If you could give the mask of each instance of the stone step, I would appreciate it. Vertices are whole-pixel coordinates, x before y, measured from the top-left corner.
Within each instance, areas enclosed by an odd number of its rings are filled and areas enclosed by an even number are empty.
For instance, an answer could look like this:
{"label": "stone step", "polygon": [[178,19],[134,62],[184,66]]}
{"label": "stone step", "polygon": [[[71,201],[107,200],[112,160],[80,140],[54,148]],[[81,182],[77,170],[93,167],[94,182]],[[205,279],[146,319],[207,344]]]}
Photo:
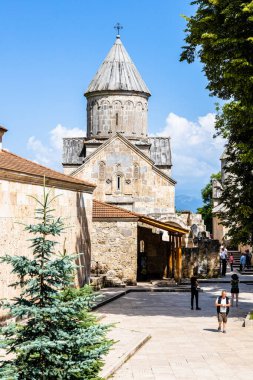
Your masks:
{"label": "stone step", "polygon": [[151,338],[151,335],[143,332],[125,329],[117,327],[111,330],[108,334],[108,338],[116,342],[112,347],[109,352],[104,358],[105,364],[102,370],[99,375],[104,379],[108,379],[128,360]]}
{"label": "stone step", "polygon": [[253,275],[253,270],[249,270],[247,271],[243,271],[239,273],[242,275]]}

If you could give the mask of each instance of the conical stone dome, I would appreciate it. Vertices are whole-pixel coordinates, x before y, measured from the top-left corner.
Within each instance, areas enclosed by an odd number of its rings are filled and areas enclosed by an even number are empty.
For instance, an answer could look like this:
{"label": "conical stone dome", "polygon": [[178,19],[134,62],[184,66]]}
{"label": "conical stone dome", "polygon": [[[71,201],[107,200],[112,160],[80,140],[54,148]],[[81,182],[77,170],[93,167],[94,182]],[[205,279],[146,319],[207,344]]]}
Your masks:
{"label": "conical stone dome", "polygon": [[130,138],[137,139],[147,137],[147,121],[148,99],[151,94],[149,90],[123,45],[118,35],[116,40],[85,93],[87,100],[87,137],[92,138],[108,138],[115,133],[120,133]]}
{"label": "conical stone dome", "polygon": [[136,67],[128,54],[122,43],[119,35],[118,35],[114,44],[103,62],[95,76],[91,82],[85,94],[87,96],[91,93],[103,91],[132,91],[137,92],[144,93],[148,96],[151,95],[149,90],[142,78]]}

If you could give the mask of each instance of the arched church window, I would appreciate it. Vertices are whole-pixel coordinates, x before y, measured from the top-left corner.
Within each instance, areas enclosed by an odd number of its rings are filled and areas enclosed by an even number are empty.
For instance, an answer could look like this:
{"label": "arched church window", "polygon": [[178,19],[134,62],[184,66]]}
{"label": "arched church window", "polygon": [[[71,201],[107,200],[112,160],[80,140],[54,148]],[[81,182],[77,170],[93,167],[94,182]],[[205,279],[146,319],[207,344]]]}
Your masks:
{"label": "arched church window", "polygon": [[116,180],[116,189],[117,191],[121,191],[122,187],[122,179],[121,175],[117,175]]}
{"label": "arched church window", "polygon": [[105,180],[105,162],[101,161],[99,164],[99,180]]}
{"label": "arched church window", "polygon": [[114,125],[115,127],[119,127],[121,125],[122,119],[121,121],[122,115],[122,105],[120,101],[117,100],[113,102],[113,106],[114,122],[115,123]]}
{"label": "arched church window", "polygon": [[134,163],[134,174],[133,172],[134,179],[139,179],[139,165],[136,163]]}

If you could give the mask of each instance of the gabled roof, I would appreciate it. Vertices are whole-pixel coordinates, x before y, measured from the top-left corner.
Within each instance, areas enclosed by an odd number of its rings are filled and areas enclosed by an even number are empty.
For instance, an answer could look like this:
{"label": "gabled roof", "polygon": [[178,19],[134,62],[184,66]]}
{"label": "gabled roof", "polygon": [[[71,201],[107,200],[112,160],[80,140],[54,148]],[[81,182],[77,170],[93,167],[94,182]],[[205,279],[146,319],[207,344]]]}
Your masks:
{"label": "gabled roof", "polygon": [[100,220],[100,221],[104,219],[108,220],[118,220],[116,219],[134,220],[172,233],[176,233],[182,235],[189,232],[189,230],[180,227],[176,227],[172,225],[168,222],[163,222],[146,216],[141,214],[137,213],[103,202],[97,200],[93,200],[93,210],[92,214],[93,220]]}
{"label": "gabled roof", "polygon": [[114,44],[100,67],[95,76],[91,82],[85,94],[86,96],[90,93],[104,91],[133,91],[137,92],[144,93],[148,96],[151,95],[149,90],[138,71],[123,45],[119,36],[118,35]]}
{"label": "gabled roof", "polygon": [[96,185],[75,178],[53,170],[21,157],[14,154],[5,150],[0,150],[0,178],[15,180],[15,181],[22,182],[38,184],[43,184],[44,176],[46,180],[46,185],[51,186],[67,189],[74,190],[85,191],[83,190],[93,191]]}
{"label": "gabled roof", "polygon": [[84,168],[86,163],[92,158],[100,152],[107,146],[115,139],[117,138],[119,139],[131,149],[133,150],[146,161],[149,162],[152,167],[153,170],[159,175],[163,177],[168,180],[171,184],[175,185],[176,181],[170,177],[158,168],[155,166],[155,162],[151,159],[136,146],[133,144],[126,138],[119,133],[116,133],[107,140],[101,145],[93,152],[83,160],[83,164],[71,173],[73,176],[78,173]]}

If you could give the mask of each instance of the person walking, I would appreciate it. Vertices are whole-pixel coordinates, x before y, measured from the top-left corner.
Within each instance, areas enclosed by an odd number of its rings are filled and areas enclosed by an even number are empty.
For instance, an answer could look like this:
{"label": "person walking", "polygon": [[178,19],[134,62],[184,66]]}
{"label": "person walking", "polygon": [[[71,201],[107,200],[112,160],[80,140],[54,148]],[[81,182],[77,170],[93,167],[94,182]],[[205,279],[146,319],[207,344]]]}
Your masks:
{"label": "person walking", "polygon": [[196,276],[192,276],[191,279],[191,310],[195,309],[194,308],[193,306],[194,304],[194,299],[195,297],[196,309],[197,310],[201,310],[198,303],[199,297],[198,299],[199,285]]}
{"label": "person walking", "polygon": [[226,250],[223,246],[220,253],[220,257],[222,269],[222,276],[225,276],[226,275],[227,259],[227,255]]}
{"label": "person walking", "polygon": [[229,260],[231,272],[233,272],[234,257],[232,253],[231,253],[229,257]]}
{"label": "person walking", "polygon": [[240,258],[240,271],[243,271],[245,269],[246,261],[246,255],[243,253]]}
{"label": "person walking", "polygon": [[238,307],[239,288],[239,279],[238,275],[234,273],[231,277],[231,306],[233,306],[234,300],[235,297],[236,299],[236,307]]}
{"label": "person walking", "polygon": [[221,296],[217,297],[215,304],[217,308],[218,326],[218,332],[224,331],[222,332],[225,333],[226,333],[226,331],[227,317],[229,313],[230,303],[229,299],[226,294],[226,291],[222,289]]}

